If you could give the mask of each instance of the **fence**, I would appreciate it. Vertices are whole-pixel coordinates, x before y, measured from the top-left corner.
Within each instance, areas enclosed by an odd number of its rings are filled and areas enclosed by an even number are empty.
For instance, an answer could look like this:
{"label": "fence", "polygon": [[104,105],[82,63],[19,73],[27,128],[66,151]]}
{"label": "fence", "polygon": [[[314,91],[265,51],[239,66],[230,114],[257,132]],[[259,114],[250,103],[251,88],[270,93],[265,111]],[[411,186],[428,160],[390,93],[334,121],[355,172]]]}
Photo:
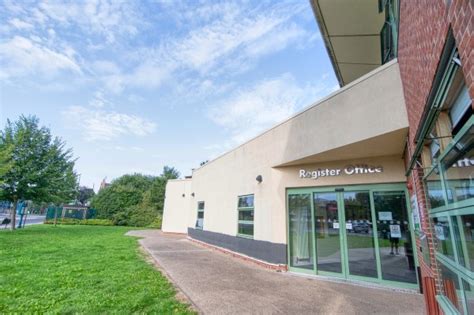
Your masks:
{"label": "fence", "polygon": [[73,207],[69,206],[59,207],[51,206],[47,209],[46,216],[46,220],[54,220],[54,218],[61,219],[65,218],[82,220],[85,219],[92,219],[96,217],[97,213],[96,209],[90,209],[86,207]]}

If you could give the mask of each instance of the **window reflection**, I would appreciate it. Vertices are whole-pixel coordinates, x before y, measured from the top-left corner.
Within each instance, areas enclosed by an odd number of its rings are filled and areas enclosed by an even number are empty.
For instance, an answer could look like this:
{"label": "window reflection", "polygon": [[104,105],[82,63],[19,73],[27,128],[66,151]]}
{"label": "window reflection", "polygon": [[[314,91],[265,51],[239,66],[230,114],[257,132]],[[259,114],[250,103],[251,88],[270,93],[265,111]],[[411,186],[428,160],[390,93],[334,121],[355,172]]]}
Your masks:
{"label": "window reflection", "polygon": [[455,236],[456,246],[458,253],[458,259],[460,264],[471,270],[474,270],[474,242],[473,238],[474,230],[474,214],[469,214],[471,215],[455,216],[452,217],[454,232],[455,230]]}
{"label": "window reflection", "polygon": [[289,230],[290,252],[290,266],[293,267],[308,269],[312,270],[314,258],[313,249],[313,235],[311,209],[311,194],[292,194],[288,196],[289,210]]}
{"label": "window reflection", "polygon": [[441,274],[443,283],[443,288],[444,294],[449,300],[456,309],[462,314],[464,313],[463,308],[462,292],[460,286],[459,279],[458,281],[458,276],[445,266],[440,263]]}
{"label": "window reflection", "polygon": [[377,224],[380,259],[383,279],[387,280],[417,283],[415,268],[414,256],[410,232],[405,194],[402,190],[393,192],[374,192],[374,202]]}
{"label": "window reflection", "polygon": [[437,251],[452,259],[453,261],[455,260],[453,246],[451,237],[449,224],[448,217],[443,216],[441,217],[437,217],[433,218],[433,227],[436,240]]}

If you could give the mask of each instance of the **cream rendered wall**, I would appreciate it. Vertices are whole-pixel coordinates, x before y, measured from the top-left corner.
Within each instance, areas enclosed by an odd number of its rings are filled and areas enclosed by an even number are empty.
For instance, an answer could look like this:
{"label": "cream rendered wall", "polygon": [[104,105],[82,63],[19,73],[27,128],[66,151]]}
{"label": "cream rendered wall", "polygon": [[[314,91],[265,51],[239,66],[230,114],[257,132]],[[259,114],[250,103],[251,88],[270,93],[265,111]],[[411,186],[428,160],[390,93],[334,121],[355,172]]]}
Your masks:
{"label": "cream rendered wall", "polygon": [[[318,180],[298,179],[297,167],[277,167],[284,164],[331,150],[395,132],[405,135],[408,124],[398,66],[395,61],[381,67],[329,96],[325,99],[257,137],[219,157],[193,172],[192,190],[195,194],[188,207],[187,226],[194,227],[197,214],[197,201],[205,201],[204,230],[236,236],[237,232],[237,199],[238,195],[255,194],[254,239],[286,244],[286,225],[285,188],[290,187],[343,184],[378,182],[404,182],[404,166],[401,159],[403,147],[402,138],[398,145],[380,155],[384,157],[372,162],[384,163],[385,172],[378,177],[357,176],[327,180]],[[176,205],[170,203],[165,205],[165,213]],[[263,181],[260,185],[254,178],[262,174]],[[331,162],[335,167],[340,163]],[[369,157],[361,162],[369,162]]]}
{"label": "cream rendered wall", "polygon": [[162,231],[173,233],[187,233],[188,221],[187,219],[190,213],[192,187],[192,183],[191,179],[186,179],[184,180],[171,180],[167,181],[164,205],[165,210],[163,214]]}

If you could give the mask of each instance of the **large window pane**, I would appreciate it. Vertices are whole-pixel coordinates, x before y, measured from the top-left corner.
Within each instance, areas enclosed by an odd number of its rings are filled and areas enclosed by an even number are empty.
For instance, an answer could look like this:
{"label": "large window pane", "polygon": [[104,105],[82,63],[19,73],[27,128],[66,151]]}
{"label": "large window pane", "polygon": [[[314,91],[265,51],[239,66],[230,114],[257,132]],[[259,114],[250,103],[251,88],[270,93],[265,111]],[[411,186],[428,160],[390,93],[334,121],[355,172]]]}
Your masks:
{"label": "large window pane", "polygon": [[377,277],[377,272],[375,251],[374,238],[372,224],[373,220],[371,214],[369,192],[344,192],[344,198],[345,218],[346,222],[345,227],[347,239],[347,249],[349,272],[351,275],[355,275],[371,277]]}
{"label": "large window pane", "polygon": [[240,210],[239,213],[239,220],[246,221],[253,221],[254,219],[254,210]]}
{"label": "large window pane", "polygon": [[433,218],[433,224],[434,232],[436,239],[436,247],[437,251],[452,259],[453,261],[455,260],[454,255],[453,245],[450,232],[450,228],[448,218],[449,217],[443,216]]}
{"label": "large window pane", "polygon": [[455,216],[452,217],[453,226],[455,234],[455,239],[458,256],[459,263],[469,269],[474,271],[474,242],[473,238],[474,230],[474,214],[469,214],[471,215]]}
{"label": "large window pane", "polygon": [[437,208],[445,205],[444,193],[443,190],[441,180],[439,173],[438,167],[435,167],[428,176],[425,180],[425,186],[427,190],[427,198],[431,209]]}
{"label": "large window pane", "polygon": [[440,262],[441,276],[442,278],[444,295],[448,298],[452,305],[462,314],[464,313],[463,306],[463,297],[462,299],[463,294],[461,290],[459,281],[458,276]]}
{"label": "large window pane", "polygon": [[240,208],[249,207],[254,207],[254,195],[246,195],[248,196],[243,196],[239,197],[238,203],[238,207]]}
{"label": "large window pane", "polygon": [[316,241],[317,257],[317,267],[318,271],[325,271],[341,273],[342,271],[341,260],[340,237],[340,229],[345,227],[340,225],[338,214],[338,206],[336,193],[315,193],[314,196]]}
{"label": "large window pane", "polygon": [[474,314],[474,297],[473,286],[468,283],[467,281],[463,280],[462,280],[464,292],[464,294],[466,301],[467,310],[467,314]]}
{"label": "large window pane", "polygon": [[411,240],[410,227],[407,210],[405,193],[401,191],[393,192],[374,192],[374,203],[378,234],[379,251],[381,263],[382,279],[387,280],[398,281],[412,283],[417,283],[413,247]]}
{"label": "large window pane", "polygon": [[448,199],[448,203],[458,202],[470,199],[474,199],[474,127],[471,127],[471,130],[466,134],[462,138],[449,152],[442,160],[442,167],[445,171],[444,176],[446,189],[453,194],[453,198]]}
{"label": "large window pane", "polygon": [[289,210],[289,231],[290,253],[290,266],[293,267],[303,268],[312,270],[314,266],[313,239],[311,208],[311,194],[291,194],[288,196]]}
{"label": "large window pane", "polygon": [[253,236],[254,232],[254,226],[253,224],[239,223],[238,226],[238,234],[246,235],[251,236]]}

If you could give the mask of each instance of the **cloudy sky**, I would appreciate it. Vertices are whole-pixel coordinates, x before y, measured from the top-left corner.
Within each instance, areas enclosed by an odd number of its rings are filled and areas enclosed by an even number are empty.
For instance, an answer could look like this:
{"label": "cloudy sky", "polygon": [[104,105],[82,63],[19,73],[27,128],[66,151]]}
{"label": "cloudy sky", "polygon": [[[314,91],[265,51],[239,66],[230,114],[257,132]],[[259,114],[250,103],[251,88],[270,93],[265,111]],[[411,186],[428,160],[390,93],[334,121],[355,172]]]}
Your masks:
{"label": "cloudy sky", "polygon": [[64,139],[77,157],[76,169],[81,175],[81,184],[97,188],[102,178],[107,177],[108,181],[123,174],[137,172],[155,175],[160,173],[164,165],[174,166],[185,176],[202,161],[211,159],[245,141],[337,89],[337,83],[308,0],[294,1],[178,1],[132,1],[84,0],[65,2],[53,1],[1,0],[0,8],[0,128],[9,119],[13,120],[22,114],[33,114],[56,135]]}

